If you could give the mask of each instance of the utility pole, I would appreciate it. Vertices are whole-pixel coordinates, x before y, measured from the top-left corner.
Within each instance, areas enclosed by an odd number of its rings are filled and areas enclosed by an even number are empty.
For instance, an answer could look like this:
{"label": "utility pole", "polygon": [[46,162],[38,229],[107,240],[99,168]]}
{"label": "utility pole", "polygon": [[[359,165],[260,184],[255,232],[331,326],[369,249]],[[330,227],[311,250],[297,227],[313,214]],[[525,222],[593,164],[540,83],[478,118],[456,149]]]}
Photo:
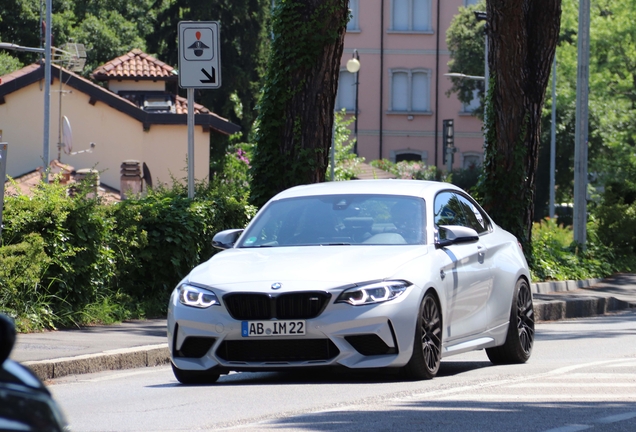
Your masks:
{"label": "utility pole", "polygon": [[555,214],[555,182],[556,160],[556,108],[557,104],[556,99],[556,78],[557,80],[556,71],[556,52],[553,60],[552,95],[551,129],[550,163],[550,181],[549,204],[549,217],[554,220]]}
{"label": "utility pole", "polygon": [[44,102],[44,120],[43,143],[43,151],[44,173],[46,182],[48,183],[49,155],[50,107],[50,95],[51,75],[52,53],[51,38],[52,40],[52,0],[46,0],[46,17],[45,40],[44,46],[45,52],[45,79]]}
{"label": "utility pole", "polygon": [[573,229],[574,241],[585,247],[586,241],[587,206],[587,187],[588,181],[587,174],[588,152],[588,104],[589,82],[589,50],[590,42],[589,38],[590,20],[590,0],[580,0],[579,9],[578,56],[575,136],[574,175],[574,204]]}

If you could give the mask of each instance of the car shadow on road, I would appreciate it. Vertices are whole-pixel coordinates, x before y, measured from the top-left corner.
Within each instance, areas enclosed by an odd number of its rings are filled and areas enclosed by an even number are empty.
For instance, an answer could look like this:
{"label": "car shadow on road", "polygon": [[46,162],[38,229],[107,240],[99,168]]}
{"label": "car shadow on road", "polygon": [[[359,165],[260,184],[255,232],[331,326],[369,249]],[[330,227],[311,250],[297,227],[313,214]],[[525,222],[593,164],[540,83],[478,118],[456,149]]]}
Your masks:
{"label": "car shadow on road", "polygon": [[[402,400],[370,405],[366,410],[337,409],[293,416],[266,421],[253,425],[258,426],[258,430],[335,431],[341,432],[366,430],[383,431],[425,431],[448,432],[461,430],[472,431],[567,431],[577,431],[590,428],[606,431],[632,430],[630,426],[636,417],[636,405],[633,401],[593,402],[490,402],[453,400],[445,401],[426,400],[406,401]],[[574,418],[580,428],[571,428]]]}
{"label": "car shadow on road", "polygon": [[[254,385],[325,384],[365,384],[399,382],[410,381],[404,377],[398,369],[390,370],[383,369],[363,370],[355,370],[343,368],[316,368],[293,371],[265,372],[245,372],[222,375],[218,382],[207,385],[218,386],[249,386]],[[478,369],[493,366],[491,362],[459,361],[442,361],[437,377],[444,377],[453,376]],[[167,383],[147,387],[156,388],[179,386],[185,386],[178,383]]]}

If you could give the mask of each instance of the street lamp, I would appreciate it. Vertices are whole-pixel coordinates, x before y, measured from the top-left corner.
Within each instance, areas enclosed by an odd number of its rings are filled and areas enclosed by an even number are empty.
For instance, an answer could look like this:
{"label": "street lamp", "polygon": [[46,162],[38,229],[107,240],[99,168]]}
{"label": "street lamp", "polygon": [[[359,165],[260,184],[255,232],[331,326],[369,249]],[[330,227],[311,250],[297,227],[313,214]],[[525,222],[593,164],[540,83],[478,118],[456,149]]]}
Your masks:
{"label": "street lamp", "polygon": [[444,75],[446,76],[458,78],[469,79],[474,80],[485,81],[485,77],[483,76],[478,76],[468,75],[460,73],[445,73]]}
{"label": "street lamp", "polygon": [[357,156],[358,130],[358,88],[359,82],[358,78],[361,65],[359,59],[359,55],[357,49],[354,49],[352,56],[352,58],[347,61],[346,67],[349,73],[355,73],[355,103],[354,114],[355,118],[354,123],[354,134],[355,138],[354,147],[354,152]]}

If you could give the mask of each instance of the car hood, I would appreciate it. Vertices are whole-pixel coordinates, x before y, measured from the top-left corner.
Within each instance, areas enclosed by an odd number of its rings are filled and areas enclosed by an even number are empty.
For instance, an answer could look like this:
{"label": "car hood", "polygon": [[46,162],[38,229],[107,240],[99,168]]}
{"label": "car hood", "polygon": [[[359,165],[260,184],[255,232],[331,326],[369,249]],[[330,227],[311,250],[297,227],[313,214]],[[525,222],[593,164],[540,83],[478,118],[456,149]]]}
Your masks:
{"label": "car hood", "polygon": [[[250,284],[250,289],[270,289],[272,283],[279,282],[289,288],[300,282],[305,289],[313,289],[388,278],[394,277],[403,266],[419,257],[427,254],[428,247],[423,245],[411,246],[320,246],[230,249],[217,254],[208,261],[195,268],[186,279],[192,283],[220,287],[233,284]],[[254,282],[264,282],[264,284],[254,285]]]}

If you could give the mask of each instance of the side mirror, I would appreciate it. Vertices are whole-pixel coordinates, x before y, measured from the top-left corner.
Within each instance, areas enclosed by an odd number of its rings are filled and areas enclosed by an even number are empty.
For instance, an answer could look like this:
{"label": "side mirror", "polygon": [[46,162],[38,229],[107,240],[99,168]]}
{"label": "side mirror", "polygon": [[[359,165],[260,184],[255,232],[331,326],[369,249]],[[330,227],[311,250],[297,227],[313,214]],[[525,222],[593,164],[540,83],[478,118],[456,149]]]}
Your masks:
{"label": "side mirror", "polygon": [[439,235],[435,242],[436,248],[441,248],[457,244],[474,242],[478,241],[479,237],[478,233],[474,229],[466,227],[453,225],[444,225],[439,227]]}
{"label": "side mirror", "polygon": [[244,229],[230,229],[219,232],[213,236],[212,246],[221,250],[232,248],[241,234],[243,233]]}
{"label": "side mirror", "polygon": [[12,320],[7,316],[3,314],[0,314],[0,366],[9,356],[10,352],[11,352],[16,340],[16,333],[15,326]]}

